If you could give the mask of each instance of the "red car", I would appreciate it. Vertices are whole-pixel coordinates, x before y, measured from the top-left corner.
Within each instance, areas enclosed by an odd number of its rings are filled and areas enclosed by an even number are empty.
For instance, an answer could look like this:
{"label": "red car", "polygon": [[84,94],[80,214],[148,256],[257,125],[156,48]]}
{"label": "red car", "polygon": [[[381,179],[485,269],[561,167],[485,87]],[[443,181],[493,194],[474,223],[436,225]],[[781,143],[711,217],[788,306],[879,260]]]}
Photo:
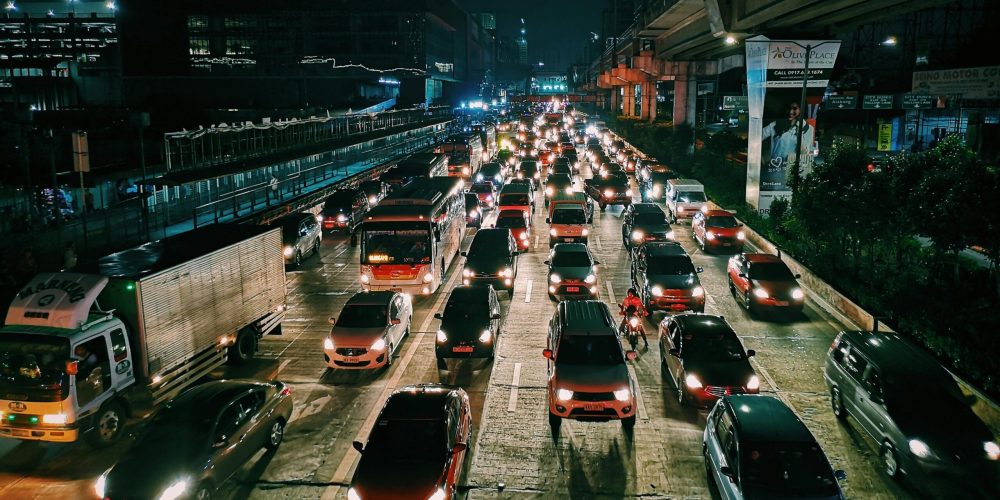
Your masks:
{"label": "red car", "polygon": [[706,251],[718,249],[734,249],[738,252],[742,251],[746,233],[742,229],[743,225],[739,223],[733,213],[723,210],[708,210],[704,212],[697,212],[692,218],[692,235],[695,241]]}
{"label": "red car", "polygon": [[530,247],[530,220],[529,216],[526,212],[519,210],[503,210],[498,214],[495,226],[497,228],[508,228],[511,232],[518,244],[518,247],[521,252],[526,252]]}
{"label": "red car", "polygon": [[475,193],[478,197],[483,208],[490,210],[496,207],[498,194],[493,182],[487,181],[485,182],[476,182],[471,187],[470,192]]}
{"label": "red car", "polygon": [[742,253],[734,256],[729,260],[728,267],[729,286],[737,301],[742,303],[751,313],[766,310],[782,310],[798,312],[803,308],[805,297],[803,290],[796,281],[801,275],[792,273],[785,263],[776,255],[756,253]]}

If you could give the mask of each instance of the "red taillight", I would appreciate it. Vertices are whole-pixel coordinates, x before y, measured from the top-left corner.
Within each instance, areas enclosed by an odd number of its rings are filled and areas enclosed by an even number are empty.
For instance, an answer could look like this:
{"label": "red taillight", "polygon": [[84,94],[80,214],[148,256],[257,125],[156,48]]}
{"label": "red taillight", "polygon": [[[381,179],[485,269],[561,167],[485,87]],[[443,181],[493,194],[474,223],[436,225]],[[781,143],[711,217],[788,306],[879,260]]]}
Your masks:
{"label": "red taillight", "polygon": [[287,386],[286,386],[279,392],[280,396],[289,396],[291,393],[291,389]]}

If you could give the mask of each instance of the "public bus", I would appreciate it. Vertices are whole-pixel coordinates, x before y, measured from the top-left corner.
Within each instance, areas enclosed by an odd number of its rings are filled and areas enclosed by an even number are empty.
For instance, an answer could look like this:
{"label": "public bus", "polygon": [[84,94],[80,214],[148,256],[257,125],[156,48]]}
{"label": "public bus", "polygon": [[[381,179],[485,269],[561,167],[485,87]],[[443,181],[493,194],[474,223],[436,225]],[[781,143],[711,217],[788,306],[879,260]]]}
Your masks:
{"label": "public bus", "polygon": [[449,156],[448,167],[448,175],[462,178],[467,180],[478,171],[483,161],[483,145],[479,134],[471,133],[467,134],[457,134],[448,137],[445,142],[436,148],[435,152],[443,153]]}
{"label": "public bus", "polygon": [[367,214],[361,228],[360,281],[364,290],[395,290],[417,295],[429,295],[445,283],[446,270],[459,251],[466,227],[466,218],[463,187],[465,181],[452,177],[418,178],[389,195]]}
{"label": "public bus", "polygon": [[470,126],[473,133],[479,134],[483,147],[483,162],[487,162],[495,156],[498,150],[497,135],[497,129],[494,125],[487,123],[475,123]]}
{"label": "public bus", "polygon": [[414,154],[402,160],[381,176],[380,180],[388,184],[391,189],[396,189],[408,183],[414,179],[422,177],[426,178],[448,176],[448,157],[443,154],[427,152]]}

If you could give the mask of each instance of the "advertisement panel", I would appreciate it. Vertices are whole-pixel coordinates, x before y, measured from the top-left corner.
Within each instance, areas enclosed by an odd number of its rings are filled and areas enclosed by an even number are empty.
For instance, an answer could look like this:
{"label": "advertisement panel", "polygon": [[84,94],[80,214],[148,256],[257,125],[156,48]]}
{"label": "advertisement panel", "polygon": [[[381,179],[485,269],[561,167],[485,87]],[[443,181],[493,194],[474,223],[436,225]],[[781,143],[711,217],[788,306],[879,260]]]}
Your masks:
{"label": "advertisement panel", "polygon": [[1000,66],[963,68],[929,71],[917,71],[912,74],[912,92],[937,96],[958,95],[965,99],[1000,99]]}
{"label": "advertisement panel", "polygon": [[[748,142],[748,163],[746,201],[764,215],[768,213],[771,202],[779,197],[791,198],[788,180],[790,170],[798,159],[801,177],[812,170],[817,113],[839,50],[840,41],[807,40],[789,41],[776,41],[760,36],[746,40],[747,59],[749,119]],[[808,64],[808,74],[805,110],[801,108],[803,79]],[[810,48],[807,63],[806,46]]]}

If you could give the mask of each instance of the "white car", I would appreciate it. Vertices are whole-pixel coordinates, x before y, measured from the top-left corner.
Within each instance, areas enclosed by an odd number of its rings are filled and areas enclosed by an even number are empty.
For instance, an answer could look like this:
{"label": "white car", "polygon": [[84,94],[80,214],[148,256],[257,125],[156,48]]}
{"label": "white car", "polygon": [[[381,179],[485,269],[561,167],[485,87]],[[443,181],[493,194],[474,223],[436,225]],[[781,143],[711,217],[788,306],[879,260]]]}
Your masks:
{"label": "white car", "polygon": [[324,358],[331,369],[377,369],[391,364],[393,355],[410,331],[412,316],[412,302],[408,295],[391,291],[358,292],[347,303],[342,310],[340,316],[329,320],[333,325],[330,335],[324,341]]}

